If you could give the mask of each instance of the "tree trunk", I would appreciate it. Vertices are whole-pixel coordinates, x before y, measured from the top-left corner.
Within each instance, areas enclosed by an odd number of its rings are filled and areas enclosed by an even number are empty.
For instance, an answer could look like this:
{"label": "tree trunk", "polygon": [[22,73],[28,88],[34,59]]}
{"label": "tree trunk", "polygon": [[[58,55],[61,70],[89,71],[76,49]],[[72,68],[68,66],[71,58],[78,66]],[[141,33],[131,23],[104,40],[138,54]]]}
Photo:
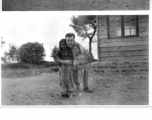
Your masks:
{"label": "tree trunk", "polygon": [[91,55],[93,61],[92,47],[92,39],[89,39],[89,51]]}

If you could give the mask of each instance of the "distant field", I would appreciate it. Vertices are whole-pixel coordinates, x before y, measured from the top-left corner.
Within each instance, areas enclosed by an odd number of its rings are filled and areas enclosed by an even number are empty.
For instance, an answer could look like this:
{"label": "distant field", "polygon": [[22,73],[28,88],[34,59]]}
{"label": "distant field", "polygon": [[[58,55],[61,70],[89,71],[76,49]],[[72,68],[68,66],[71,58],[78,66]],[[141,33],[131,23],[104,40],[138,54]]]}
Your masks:
{"label": "distant field", "polygon": [[2,105],[148,105],[149,101],[149,81],[147,72],[140,73],[136,73],[118,74],[99,74],[91,72],[89,76],[89,86],[95,91],[92,93],[84,93],[82,90],[83,89],[82,84],[82,79],[81,82],[81,91],[82,95],[81,96],[77,96],[72,99],[67,99],[60,96],[59,76],[58,67],[52,62],[44,62],[40,65],[36,65],[21,63],[2,65]]}
{"label": "distant field", "polygon": [[39,11],[56,10],[93,10],[148,10],[149,8],[149,0],[3,0],[2,5],[2,9],[5,11],[26,11],[30,10]]}
{"label": "distant field", "polygon": [[20,63],[13,63],[3,64],[1,65],[2,67],[1,66],[2,70],[2,77],[7,78],[24,77],[33,76],[38,75],[42,73],[46,73],[57,72],[59,69],[59,67],[57,63],[53,62],[50,62],[44,61],[40,64],[36,65],[37,64]]}

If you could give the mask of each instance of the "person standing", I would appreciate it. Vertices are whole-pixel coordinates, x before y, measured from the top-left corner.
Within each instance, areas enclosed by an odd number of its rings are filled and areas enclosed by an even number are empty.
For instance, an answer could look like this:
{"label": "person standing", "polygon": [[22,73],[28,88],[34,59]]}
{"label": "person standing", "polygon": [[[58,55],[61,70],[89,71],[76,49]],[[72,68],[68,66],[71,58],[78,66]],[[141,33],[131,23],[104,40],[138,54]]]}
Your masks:
{"label": "person standing", "polygon": [[64,97],[73,98],[76,88],[75,90],[75,83],[73,77],[73,67],[72,62],[74,58],[72,53],[71,48],[68,47],[66,43],[66,40],[65,39],[61,39],[59,43],[59,50],[58,50],[56,55],[53,55],[54,59],[57,55],[61,60],[68,61],[69,63],[70,64],[62,63],[64,62],[60,63],[60,82],[61,92],[61,96]]}
{"label": "person standing", "polygon": [[[79,43],[75,42],[75,34],[71,33],[67,33],[65,36],[66,42],[68,47],[72,49],[75,45],[78,46],[79,46],[81,52],[85,57],[86,58],[82,61],[74,61],[73,64],[74,66],[78,66],[90,63],[92,62],[92,58],[89,52],[84,48]],[[83,91],[88,93],[92,93],[93,91],[89,89],[88,81],[89,77],[87,76],[89,76],[89,72],[88,68],[85,68],[83,74]],[[70,64],[70,62],[65,60],[61,60],[59,56],[58,55],[55,59],[56,62],[63,64]],[[74,72],[73,77],[74,81],[78,81],[78,71],[79,73],[78,69],[74,69],[76,70],[73,70],[73,74]]]}

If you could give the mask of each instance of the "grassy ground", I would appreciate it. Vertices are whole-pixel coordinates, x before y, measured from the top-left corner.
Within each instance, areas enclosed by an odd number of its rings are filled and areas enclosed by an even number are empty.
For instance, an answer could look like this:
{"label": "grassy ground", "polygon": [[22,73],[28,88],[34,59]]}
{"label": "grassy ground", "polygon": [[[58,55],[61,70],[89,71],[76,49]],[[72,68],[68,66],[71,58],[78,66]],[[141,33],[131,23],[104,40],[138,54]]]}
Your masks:
{"label": "grassy ground", "polygon": [[[83,95],[74,97],[73,99],[63,98],[60,95],[59,79],[59,75],[57,70],[51,70],[52,66],[46,67],[42,67],[43,65],[41,67],[36,65],[31,67],[30,69],[18,69],[11,69],[6,66],[2,65],[2,105],[147,105],[149,101],[148,102],[149,96],[149,90],[148,85],[149,87],[148,73],[124,74],[103,74],[103,75],[91,72],[90,76],[89,77],[89,86],[95,91],[92,93],[84,93],[82,90],[83,88],[81,83],[81,90],[82,94]],[[28,66],[26,65],[28,64],[24,65],[22,66]],[[17,75],[20,74],[20,76]],[[35,72],[34,74],[32,73]]]}
{"label": "grassy ground", "polygon": [[32,10],[37,11],[56,10],[148,10],[149,8],[149,0],[3,0],[2,6],[4,11],[19,11],[26,10],[24,11]]}

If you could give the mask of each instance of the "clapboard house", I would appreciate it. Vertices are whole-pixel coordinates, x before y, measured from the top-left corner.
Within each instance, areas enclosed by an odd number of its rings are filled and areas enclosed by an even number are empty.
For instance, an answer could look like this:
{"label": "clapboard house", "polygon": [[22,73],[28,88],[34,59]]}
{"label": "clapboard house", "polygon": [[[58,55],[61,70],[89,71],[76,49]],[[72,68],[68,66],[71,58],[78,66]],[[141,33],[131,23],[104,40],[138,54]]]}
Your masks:
{"label": "clapboard house", "polygon": [[140,71],[148,71],[149,47],[149,16],[147,15],[110,15],[106,16],[97,16],[97,28],[98,26],[97,33],[97,39],[98,43],[97,44],[99,65],[98,64],[94,67],[102,72],[108,71],[117,72],[122,72],[131,71],[135,72]]}

